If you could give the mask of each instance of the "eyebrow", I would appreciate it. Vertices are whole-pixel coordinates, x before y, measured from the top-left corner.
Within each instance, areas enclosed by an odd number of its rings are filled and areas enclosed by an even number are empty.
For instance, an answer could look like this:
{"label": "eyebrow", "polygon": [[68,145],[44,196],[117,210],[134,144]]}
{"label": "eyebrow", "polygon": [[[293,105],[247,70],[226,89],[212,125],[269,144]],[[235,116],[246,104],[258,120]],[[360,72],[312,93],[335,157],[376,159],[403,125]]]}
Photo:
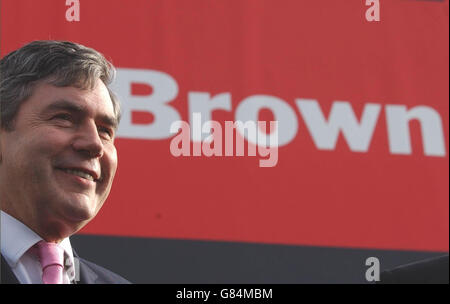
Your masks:
{"label": "eyebrow", "polygon": [[[85,107],[73,102],[66,100],[56,100],[58,101],[54,102],[46,107],[43,111],[45,112],[61,110],[64,110],[81,114],[87,113],[87,111]],[[103,123],[110,126],[115,130],[117,130],[118,126],[118,122],[117,118],[108,115],[102,114],[95,118],[99,120]]]}

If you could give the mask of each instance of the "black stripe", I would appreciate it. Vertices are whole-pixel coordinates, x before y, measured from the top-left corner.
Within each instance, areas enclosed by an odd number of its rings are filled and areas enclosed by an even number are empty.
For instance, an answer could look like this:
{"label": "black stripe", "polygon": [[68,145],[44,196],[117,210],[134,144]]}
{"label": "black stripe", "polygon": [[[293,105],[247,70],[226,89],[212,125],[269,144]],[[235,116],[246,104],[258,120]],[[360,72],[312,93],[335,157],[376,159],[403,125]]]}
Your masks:
{"label": "black stripe", "polygon": [[199,283],[203,284],[214,283],[230,284],[253,283],[258,284],[265,283],[366,283],[365,274],[368,268],[365,264],[367,257],[378,257],[381,271],[419,260],[442,255],[445,252],[425,252],[337,248],[256,244],[229,242],[198,241],[121,237],[78,235],[71,237],[72,244],[81,257],[90,260],[119,274],[134,283]]}

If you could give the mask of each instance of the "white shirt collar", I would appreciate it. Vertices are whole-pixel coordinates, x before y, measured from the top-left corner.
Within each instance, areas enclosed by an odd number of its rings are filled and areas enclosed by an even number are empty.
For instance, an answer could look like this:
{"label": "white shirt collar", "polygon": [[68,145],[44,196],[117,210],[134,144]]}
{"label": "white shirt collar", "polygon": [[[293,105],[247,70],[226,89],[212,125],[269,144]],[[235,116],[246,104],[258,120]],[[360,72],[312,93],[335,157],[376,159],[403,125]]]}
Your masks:
{"label": "white shirt collar", "polygon": [[[23,223],[6,213],[7,212],[0,211],[0,248],[3,256],[11,267],[15,267],[19,260],[23,255],[26,252],[35,244],[43,239]],[[64,249],[66,257],[69,257],[70,265],[74,265],[74,259],[71,244],[68,237],[61,241],[58,245]]]}

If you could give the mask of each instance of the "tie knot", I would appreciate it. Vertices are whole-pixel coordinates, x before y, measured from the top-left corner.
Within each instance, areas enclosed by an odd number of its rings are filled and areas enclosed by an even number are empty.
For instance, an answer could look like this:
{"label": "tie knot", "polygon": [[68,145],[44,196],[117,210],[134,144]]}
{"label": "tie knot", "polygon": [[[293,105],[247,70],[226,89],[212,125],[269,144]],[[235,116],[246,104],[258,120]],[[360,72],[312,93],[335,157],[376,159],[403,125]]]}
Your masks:
{"label": "tie knot", "polygon": [[36,244],[39,259],[41,263],[41,265],[43,269],[50,265],[55,265],[63,266],[64,256],[64,250],[59,246],[55,243],[50,243],[43,241],[41,241]]}

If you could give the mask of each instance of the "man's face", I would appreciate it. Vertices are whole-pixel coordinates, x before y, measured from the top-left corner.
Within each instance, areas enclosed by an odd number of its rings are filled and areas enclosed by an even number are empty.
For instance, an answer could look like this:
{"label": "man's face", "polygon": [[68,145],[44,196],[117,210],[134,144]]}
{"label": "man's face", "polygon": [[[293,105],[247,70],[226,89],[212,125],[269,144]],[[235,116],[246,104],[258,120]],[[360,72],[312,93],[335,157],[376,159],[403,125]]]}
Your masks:
{"label": "man's face", "polygon": [[93,90],[83,90],[73,87],[57,87],[42,82],[36,86],[31,97],[22,104],[13,124],[13,131],[0,131],[0,171],[2,200],[20,220],[38,230],[55,229],[56,227],[64,233],[79,229],[95,216],[108,196],[117,167],[117,153],[114,145],[115,125],[114,108],[107,89],[100,79]]}

